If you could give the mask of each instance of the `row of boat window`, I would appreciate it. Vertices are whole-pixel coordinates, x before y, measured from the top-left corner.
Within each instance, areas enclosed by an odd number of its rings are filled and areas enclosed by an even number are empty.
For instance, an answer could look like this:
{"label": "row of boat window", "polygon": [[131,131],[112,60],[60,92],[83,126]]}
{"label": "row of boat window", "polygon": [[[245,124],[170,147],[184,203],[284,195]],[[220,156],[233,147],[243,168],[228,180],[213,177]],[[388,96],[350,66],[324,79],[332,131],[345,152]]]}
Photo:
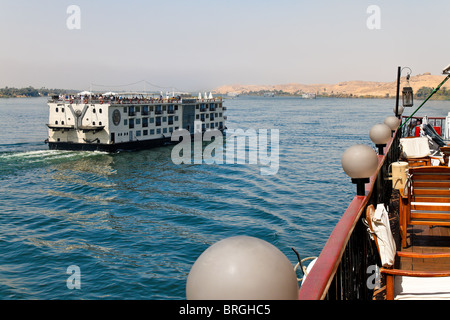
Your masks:
{"label": "row of boat window", "polygon": [[[157,134],[165,134],[169,132],[171,133],[175,130],[177,130],[180,128],[178,127],[170,127],[168,128],[148,129],[140,130],[136,130],[134,133],[136,137],[151,135]],[[123,133],[119,133],[116,135],[121,136],[127,136],[130,134],[127,132]]]}
{"label": "row of boat window", "polygon": [[[208,111],[208,104],[199,104],[201,105],[196,105],[196,109],[198,109],[202,112]],[[215,110],[217,106],[217,104],[215,104],[211,103],[209,107],[209,111],[215,111]]]}
{"label": "row of boat window", "polygon": [[140,125],[142,119],[142,127],[148,127],[149,123],[151,124],[155,123],[156,126],[161,126],[162,122],[166,123],[166,121],[169,125],[173,125],[174,121],[178,121],[179,117],[177,116],[170,116],[166,117],[146,118],[135,118],[137,119],[132,118],[128,119],[124,119],[124,125],[128,125],[130,129],[131,128],[134,128],[134,125]]}
{"label": "row of boat window", "polygon": [[[147,115],[151,112],[155,111],[155,115],[156,114],[162,114],[163,112],[174,113],[178,110],[178,105],[163,105],[165,106],[157,105],[155,106],[155,110],[153,106],[147,106],[143,105],[141,111],[141,106],[136,106],[124,107],[124,113],[128,113],[129,116],[134,116],[138,111],[143,115]],[[196,109],[200,110],[200,112],[207,112],[208,108],[207,104],[199,104],[201,105],[196,105]],[[209,111],[215,111],[216,104],[211,103],[209,109]],[[94,107],[91,112],[96,113],[96,109]],[[102,109],[100,107],[97,112],[102,113]],[[64,113],[64,107],[61,107],[61,112]],[[57,106],[55,111],[59,113],[59,109]],[[217,112],[216,115],[217,117]]]}
{"label": "row of boat window", "polygon": [[[175,130],[179,130],[179,127],[168,127],[163,128],[150,129],[136,130],[135,132],[135,136],[138,137],[142,135],[143,136],[158,134],[162,134],[171,133]],[[220,122],[218,123],[202,124],[202,129],[207,129],[222,128],[223,124],[224,123]],[[118,136],[127,136],[128,132],[124,133],[118,133]]]}
{"label": "row of boat window", "polygon": [[[151,124],[155,123],[155,126],[160,126],[164,123],[165,124],[171,125],[180,120],[178,116],[169,116],[167,117],[145,118],[136,118],[124,119],[124,120],[123,124],[131,129],[132,129],[137,125],[142,125],[143,128],[148,127],[150,123]],[[214,121],[214,114],[211,114],[210,119],[212,121]],[[201,115],[200,120],[204,121],[205,119],[204,115]],[[222,125],[222,122],[217,122],[216,125]],[[195,118],[199,119],[198,114]],[[207,117],[208,119],[208,113],[207,115],[206,119]],[[211,124],[214,126],[214,123]]]}
{"label": "row of boat window", "polygon": [[[142,127],[148,127],[149,123],[151,124],[155,123],[156,126],[161,126],[162,122],[166,122],[170,125],[179,120],[179,116],[170,116],[166,117],[146,118],[142,118],[142,123]],[[129,128],[134,128],[134,124],[139,125],[141,124],[141,119],[139,118],[135,119],[131,118],[132,119],[124,119],[124,126],[129,125]],[[209,118],[212,121],[214,121],[214,113],[206,114],[196,115],[196,119],[203,121],[205,121],[205,118]],[[215,117],[216,116],[222,117],[222,113],[215,113]],[[56,119],[55,124],[57,125],[60,123]],[[63,121],[61,121],[61,125],[63,125],[66,123]],[[102,125],[101,120],[98,125]],[[95,125],[95,121],[91,124]]]}
{"label": "row of boat window", "polygon": [[[167,122],[168,125],[172,125],[175,122],[179,121],[179,116],[167,116],[169,117],[162,116],[164,117],[146,118],[147,117],[141,118],[136,118],[124,119],[123,125],[127,126],[128,125],[130,129],[137,125],[142,124],[142,127],[148,127],[149,123],[151,124],[155,123],[156,126],[161,126],[162,124]],[[207,119],[214,122],[215,117],[222,117],[222,113],[208,113],[206,114],[197,114],[196,119],[203,121]]]}
{"label": "row of boat window", "polygon": [[154,107],[155,106],[148,106],[144,105],[141,110],[141,106],[136,106],[124,107],[124,113],[128,113],[129,116],[135,116],[137,111],[141,113],[141,115],[149,115],[149,113],[155,111],[155,114],[162,114],[163,112],[174,113],[178,110],[178,106],[176,105],[163,105],[165,106],[158,105]]}
{"label": "row of boat window", "polygon": [[[221,127],[222,127],[223,123],[221,122],[217,122],[214,124],[215,123],[206,124],[202,124],[203,128],[203,129],[208,128]],[[124,121],[124,125],[128,124],[130,129],[133,129],[135,124],[134,119],[129,119],[129,124],[126,118]],[[142,125],[142,127],[148,127],[148,118],[143,118]],[[141,123],[140,119],[136,119],[136,125],[142,124]],[[173,120],[169,119],[168,124],[171,125],[173,124]],[[156,126],[161,126],[161,122],[156,121]],[[150,118],[150,123],[154,123],[153,118]],[[167,133],[167,128],[163,128],[164,133]],[[103,122],[99,121],[98,125],[101,126]],[[170,126],[169,131],[169,133],[173,131],[171,127]],[[63,121],[61,121],[61,125],[63,125],[66,123]],[[92,124],[92,125],[96,126],[96,124],[95,120]],[[57,125],[60,123],[56,120],[55,123]],[[178,117],[175,117],[175,121],[178,121]],[[175,126],[175,130],[179,129]],[[155,118],[160,120],[162,118]],[[161,129],[157,129],[158,132]],[[153,128],[152,130],[149,131],[153,131]],[[173,117],[168,117],[171,118]]]}
{"label": "row of boat window", "polygon": [[[66,122],[62,120],[61,123],[61,125],[64,125],[65,123]],[[94,122],[93,120],[92,125],[94,125],[95,127],[96,123],[95,120]],[[102,123],[100,120],[98,124],[100,127],[102,124]],[[57,125],[60,123],[56,120],[55,123]]]}
{"label": "row of boat window", "polygon": [[[141,115],[147,115],[151,112],[155,111],[155,114],[161,114],[164,112],[171,113],[175,113],[178,109],[178,105],[168,104],[170,105],[163,105],[149,106],[145,105],[141,106],[134,106],[124,107],[124,113],[128,113],[129,116],[133,116],[137,114],[135,113],[140,111]],[[211,103],[208,108],[208,104],[202,104],[196,105],[196,109],[200,110],[200,112],[211,111],[215,111],[217,107],[217,104]]]}
{"label": "row of boat window", "polygon": [[[102,109],[100,107],[98,110],[98,113],[102,114],[100,113],[102,113]],[[64,107],[61,107],[61,111],[63,114],[65,110]],[[93,113],[96,113],[96,109],[94,107],[92,110]],[[55,110],[57,112],[59,112],[59,108],[57,106]]]}
{"label": "row of boat window", "polygon": [[198,119],[202,121],[204,121],[209,118],[212,121],[214,121],[215,117],[222,117],[222,113],[213,113],[207,114],[209,113],[205,113],[203,114],[196,114],[196,119]]}

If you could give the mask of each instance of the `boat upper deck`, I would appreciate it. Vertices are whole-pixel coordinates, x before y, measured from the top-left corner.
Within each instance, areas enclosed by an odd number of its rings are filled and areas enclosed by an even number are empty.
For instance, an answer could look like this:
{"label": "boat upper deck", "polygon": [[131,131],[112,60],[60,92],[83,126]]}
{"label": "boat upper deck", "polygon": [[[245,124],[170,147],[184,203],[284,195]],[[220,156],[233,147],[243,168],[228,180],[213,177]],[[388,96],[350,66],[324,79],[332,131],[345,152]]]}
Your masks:
{"label": "boat upper deck", "polygon": [[170,97],[142,95],[120,95],[109,95],[105,96],[101,95],[90,95],[82,96],[78,95],[60,96],[53,96],[47,101],[50,103],[73,104],[110,104],[114,105],[121,104],[166,104],[199,103],[213,103],[222,102],[222,97],[211,97],[213,96],[205,97],[194,97],[178,96]]}

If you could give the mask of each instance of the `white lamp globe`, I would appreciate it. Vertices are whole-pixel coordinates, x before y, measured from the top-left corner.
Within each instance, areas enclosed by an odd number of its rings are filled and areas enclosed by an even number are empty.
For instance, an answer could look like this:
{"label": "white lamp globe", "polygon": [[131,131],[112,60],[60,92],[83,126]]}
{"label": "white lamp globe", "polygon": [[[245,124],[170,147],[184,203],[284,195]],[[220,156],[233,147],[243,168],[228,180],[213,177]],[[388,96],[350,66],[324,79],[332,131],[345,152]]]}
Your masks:
{"label": "white lamp globe", "polygon": [[346,174],[350,177],[354,179],[364,178],[368,178],[372,176],[376,170],[378,166],[378,157],[376,153],[373,149],[366,145],[359,144],[350,147],[346,150],[342,156],[341,161],[342,166]]}
{"label": "white lamp globe", "polygon": [[[398,115],[402,115],[404,111],[404,107],[400,105],[398,107]],[[394,106],[393,111],[395,115],[396,112],[396,106]]]}
{"label": "white lamp globe", "polygon": [[400,121],[397,117],[393,116],[389,116],[385,118],[384,123],[390,127],[391,131],[395,131],[398,127],[400,123]]}
{"label": "white lamp globe", "polygon": [[191,300],[293,300],[298,299],[298,283],[296,274],[292,265],[285,255],[273,245],[263,240],[246,236],[237,236],[222,240],[212,245],[201,254],[192,267],[188,276],[186,284],[186,299]]}
{"label": "white lamp globe", "polygon": [[372,141],[375,145],[384,145],[388,143],[391,138],[391,129],[388,125],[384,124],[376,124],[370,129],[369,136]]}

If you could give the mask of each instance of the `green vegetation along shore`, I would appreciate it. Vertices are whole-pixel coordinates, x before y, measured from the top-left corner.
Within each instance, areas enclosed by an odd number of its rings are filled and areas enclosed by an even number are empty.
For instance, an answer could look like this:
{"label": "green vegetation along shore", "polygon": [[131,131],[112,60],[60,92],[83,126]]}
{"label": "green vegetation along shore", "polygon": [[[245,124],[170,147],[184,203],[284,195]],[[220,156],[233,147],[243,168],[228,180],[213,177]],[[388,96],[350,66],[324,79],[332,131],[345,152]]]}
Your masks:
{"label": "green vegetation along shore", "polygon": [[[345,98],[363,98],[367,99],[388,98],[396,98],[388,94],[387,93],[384,97],[371,95],[355,95],[351,93],[335,93],[333,92],[329,93],[325,91],[315,93],[317,97],[322,97]],[[257,91],[250,91],[245,93],[245,95],[256,96],[263,96],[268,93],[272,93],[276,96],[302,96],[303,92],[300,91],[292,93],[281,90],[261,90]],[[443,87],[431,97],[431,100],[450,100],[450,90],[448,90],[444,87]],[[414,93],[414,97],[419,100],[422,100],[428,97],[432,92],[434,88],[428,87],[421,87],[418,91]]]}
{"label": "green vegetation along shore", "polygon": [[78,92],[77,90],[57,89],[51,89],[43,88],[37,89],[30,86],[25,88],[21,88],[7,87],[3,88],[0,88],[0,98],[26,97],[35,97],[48,96],[54,94],[72,94]]}

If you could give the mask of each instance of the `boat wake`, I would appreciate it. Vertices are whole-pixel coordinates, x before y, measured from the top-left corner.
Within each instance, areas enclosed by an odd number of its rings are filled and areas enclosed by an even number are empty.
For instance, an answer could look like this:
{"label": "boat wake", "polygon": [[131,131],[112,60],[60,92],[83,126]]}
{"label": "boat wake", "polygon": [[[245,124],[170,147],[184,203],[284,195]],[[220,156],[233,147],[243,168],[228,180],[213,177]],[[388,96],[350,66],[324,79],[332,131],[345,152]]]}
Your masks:
{"label": "boat wake", "polygon": [[102,154],[107,154],[106,152],[74,151],[50,150],[34,150],[36,151],[16,152],[6,152],[0,153],[0,160],[6,160],[27,159],[31,161],[43,161],[55,159],[59,159],[86,157],[86,156]]}
{"label": "boat wake", "polygon": [[105,152],[70,151],[52,150],[43,149],[39,150],[21,151],[12,151],[0,152],[0,176],[8,175],[18,170],[21,170],[29,168],[33,168],[70,161],[82,159],[88,157],[93,157],[106,154]]}

